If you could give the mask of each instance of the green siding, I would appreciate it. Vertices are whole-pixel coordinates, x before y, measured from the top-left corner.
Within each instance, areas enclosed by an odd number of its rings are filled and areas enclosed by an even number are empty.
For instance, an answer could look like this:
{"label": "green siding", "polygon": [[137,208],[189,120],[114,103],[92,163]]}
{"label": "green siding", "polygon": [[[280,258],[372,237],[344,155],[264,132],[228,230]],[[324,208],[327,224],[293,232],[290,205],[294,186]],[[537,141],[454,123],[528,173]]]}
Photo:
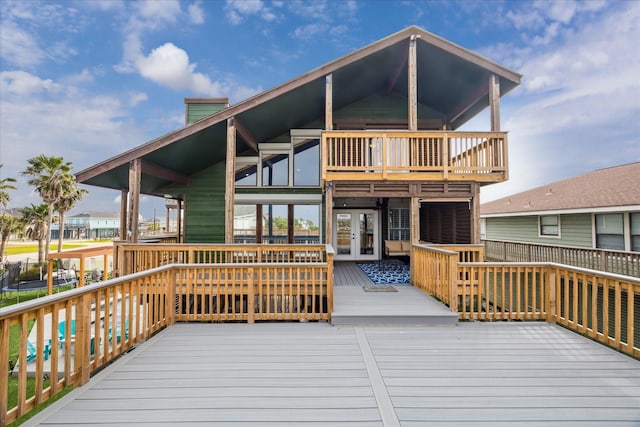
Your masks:
{"label": "green siding", "polygon": [[187,104],[187,123],[190,124],[195,122],[205,117],[220,111],[225,108],[225,104]]}
{"label": "green siding", "polygon": [[186,198],[185,223],[185,243],[225,243],[225,163],[219,163],[204,171],[190,177],[189,185],[185,192]]}
{"label": "green siding", "polygon": [[486,239],[491,240],[502,240],[562,246],[584,247],[592,248],[592,227],[590,214],[572,214],[570,215],[560,215],[560,238],[552,237],[540,237],[538,231],[538,216],[533,216],[490,218],[486,218]]}

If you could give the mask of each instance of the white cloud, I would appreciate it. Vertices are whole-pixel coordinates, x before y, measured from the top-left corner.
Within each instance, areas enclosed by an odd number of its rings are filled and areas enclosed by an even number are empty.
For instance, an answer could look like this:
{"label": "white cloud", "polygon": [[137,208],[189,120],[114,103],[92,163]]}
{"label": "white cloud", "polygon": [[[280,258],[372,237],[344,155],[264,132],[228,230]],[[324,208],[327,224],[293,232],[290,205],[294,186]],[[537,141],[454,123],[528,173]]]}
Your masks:
{"label": "white cloud", "polygon": [[149,99],[147,94],[142,92],[135,92],[130,94],[129,105],[133,106],[134,107],[138,105],[139,103],[147,101]]}
{"label": "white cloud", "polygon": [[190,22],[194,24],[199,25],[204,23],[204,12],[201,7],[199,3],[194,3],[188,6],[188,13],[190,20]]}
{"label": "white cloud", "polygon": [[24,71],[4,71],[0,73],[0,93],[4,93],[6,96],[15,95],[25,96],[38,94],[46,92],[56,92],[61,88],[50,79],[42,79],[34,75]]}
{"label": "white cloud", "polygon": [[256,16],[267,22],[271,22],[276,20],[277,16],[271,9],[266,6],[262,0],[226,0],[225,10],[228,21],[233,25],[238,25],[243,22],[246,17],[251,16]]}
{"label": "white cloud", "polygon": [[37,65],[41,63],[45,57],[45,53],[40,47],[34,37],[19,27],[16,23],[5,19],[1,19],[0,24],[3,28],[0,32],[0,57],[9,63],[16,66],[29,68]]}
{"label": "white cloud", "polygon": [[144,20],[146,25],[152,25],[156,23],[160,24],[168,22],[175,22],[178,15],[181,15],[181,8],[179,2],[176,0],[165,0],[161,1],[153,0],[143,0],[135,3],[140,17]]}
{"label": "white cloud", "polygon": [[162,85],[169,87],[175,90],[185,90],[201,94],[206,94],[212,96],[216,96],[221,95],[219,84],[212,82],[209,77],[201,73],[195,72],[196,64],[190,64],[187,52],[171,43],[167,43],[155,49],[147,56],[141,56],[136,61],[136,67],[142,76]]}

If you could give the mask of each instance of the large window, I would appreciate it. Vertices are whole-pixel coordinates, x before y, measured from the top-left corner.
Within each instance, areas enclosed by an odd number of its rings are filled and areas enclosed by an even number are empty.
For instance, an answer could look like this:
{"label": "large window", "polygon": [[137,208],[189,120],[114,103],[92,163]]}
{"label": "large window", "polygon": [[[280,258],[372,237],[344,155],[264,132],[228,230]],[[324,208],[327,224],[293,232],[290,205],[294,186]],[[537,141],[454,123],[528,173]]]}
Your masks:
{"label": "large window", "polygon": [[320,184],[319,140],[317,139],[306,141],[306,142],[295,148],[294,161],[294,186],[319,186]]}
{"label": "large window", "polygon": [[596,248],[615,250],[625,250],[624,235],[624,227],[623,214],[598,214],[595,216],[596,220]]}
{"label": "large window", "polygon": [[558,215],[548,215],[544,216],[539,216],[539,230],[540,236],[549,237],[560,237],[560,221]]}
{"label": "large window", "polygon": [[631,250],[633,251],[640,252],[640,212],[630,213],[631,244]]}
{"label": "large window", "polygon": [[389,210],[389,224],[388,235],[390,240],[410,240],[410,226],[409,221],[410,213],[408,208],[393,208]]}

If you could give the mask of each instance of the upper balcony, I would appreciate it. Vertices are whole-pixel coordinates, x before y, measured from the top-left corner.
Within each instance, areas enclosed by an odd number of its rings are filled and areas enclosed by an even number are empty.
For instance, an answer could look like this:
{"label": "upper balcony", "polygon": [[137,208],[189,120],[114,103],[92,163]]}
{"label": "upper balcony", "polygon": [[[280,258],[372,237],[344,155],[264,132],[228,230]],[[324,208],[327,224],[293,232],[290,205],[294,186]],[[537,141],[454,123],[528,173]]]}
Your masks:
{"label": "upper balcony", "polygon": [[322,181],[347,180],[380,181],[384,180],[419,181],[470,181],[482,183],[494,183],[506,181],[508,176],[507,132],[398,131],[328,131],[322,133]]}

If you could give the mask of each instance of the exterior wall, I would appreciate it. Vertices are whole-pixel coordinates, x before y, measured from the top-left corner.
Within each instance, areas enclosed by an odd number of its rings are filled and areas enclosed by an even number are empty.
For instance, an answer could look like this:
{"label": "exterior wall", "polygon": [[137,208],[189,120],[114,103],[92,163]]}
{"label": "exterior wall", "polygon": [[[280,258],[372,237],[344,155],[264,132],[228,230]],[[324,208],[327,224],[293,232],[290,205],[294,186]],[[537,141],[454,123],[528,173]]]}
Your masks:
{"label": "exterior wall", "polygon": [[184,232],[184,243],[225,243],[225,163],[220,163],[200,173],[190,177],[189,185],[185,190],[186,202]]}
{"label": "exterior wall", "polygon": [[499,240],[523,242],[540,244],[591,248],[593,247],[591,214],[571,214],[569,215],[560,215],[560,237],[543,237],[539,236],[537,215],[512,217],[493,217],[485,218],[486,228],[486,240]]}

